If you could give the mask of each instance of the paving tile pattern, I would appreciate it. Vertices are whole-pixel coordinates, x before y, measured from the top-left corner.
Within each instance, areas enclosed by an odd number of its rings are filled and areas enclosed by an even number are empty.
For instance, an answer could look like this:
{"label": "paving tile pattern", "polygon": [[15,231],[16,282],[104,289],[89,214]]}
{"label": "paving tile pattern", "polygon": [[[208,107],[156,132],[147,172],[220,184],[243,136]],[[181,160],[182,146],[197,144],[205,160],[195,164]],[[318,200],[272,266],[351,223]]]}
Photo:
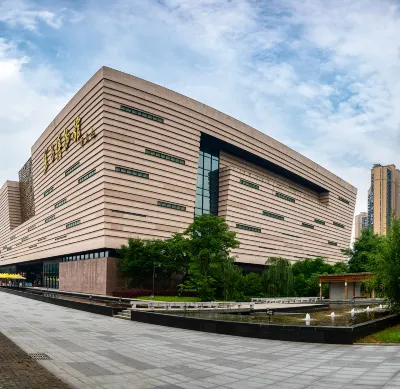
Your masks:
{"label": "paving tile pattern", "polygon": [[70,386],[64,383],[47,370],[9,339],[0,332],[0,389],[70,389]]}
{"label": "paving tile pattern", "polygon": [[275,389],[400,389],[400,346],[334,345],[298,343],[246,338],[204,333],[128,321],[87,313],[0,292],[0,330],[27,352],[44,352],[53,359],[39,363],[74,388],[125,389],[205,389],[209,388],[232,389],[260,388]]}

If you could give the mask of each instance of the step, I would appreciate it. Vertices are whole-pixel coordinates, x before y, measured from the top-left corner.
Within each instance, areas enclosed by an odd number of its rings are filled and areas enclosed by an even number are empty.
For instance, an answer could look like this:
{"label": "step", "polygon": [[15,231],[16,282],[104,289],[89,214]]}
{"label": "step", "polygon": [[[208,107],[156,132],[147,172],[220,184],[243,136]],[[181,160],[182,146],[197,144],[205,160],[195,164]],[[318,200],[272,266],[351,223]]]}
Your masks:
{"label": "step", "polygon": [[130,316],[123,315],[119,314],[115,315],[112,317],[117,318],[127,320],[131,320]]}

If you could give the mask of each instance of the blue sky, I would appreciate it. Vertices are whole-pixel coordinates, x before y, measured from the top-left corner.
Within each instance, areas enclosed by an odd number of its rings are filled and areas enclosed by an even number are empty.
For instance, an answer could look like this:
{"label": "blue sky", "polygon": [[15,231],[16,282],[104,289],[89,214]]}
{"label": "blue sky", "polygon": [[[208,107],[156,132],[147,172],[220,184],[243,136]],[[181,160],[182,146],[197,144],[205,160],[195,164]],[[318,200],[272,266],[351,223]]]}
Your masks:
{"label": "blue sky", "polygon": [[291,0],[250,1],[240,0],[116,0],[112,1],[0,0],[0,182],[17,178],[17,173],[30,155],[30,147],[76,91],[104,64],[167,87],[218,109],[256,128],[293,148],[358,187],[357,212],[365,210],[372,163],[400,165],[399,149],[400,143],[400,5],[398,1],[380,0],[345,1]]}

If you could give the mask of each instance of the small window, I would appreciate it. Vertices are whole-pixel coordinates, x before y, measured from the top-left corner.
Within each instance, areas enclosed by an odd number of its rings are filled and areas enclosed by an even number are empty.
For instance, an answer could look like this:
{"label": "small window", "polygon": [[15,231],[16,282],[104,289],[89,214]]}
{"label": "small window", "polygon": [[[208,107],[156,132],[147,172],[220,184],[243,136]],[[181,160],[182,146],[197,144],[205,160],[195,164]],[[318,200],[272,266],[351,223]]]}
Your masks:
{"label": "small window", "polygon": [[295,199],[287,195],[277,192],[276,191],[276,196],[278,197],[294,203],[295,203]]}
{"label": "small window", "polygon": [[267,211],[263,211],[263,215],[274,218],[280,220],[284,220],[284,216],[277,214]]}
{"label": "small window", "polygon": [[259,185],[256,184],[246,180],[242,179],[240,179],[240,183],[247,186],[255,189],[259,189]]}
{"label": "small window", "polygon": [[341,228],[345,228],[345,226],[344,225],[337,222],[333,222],[333,226],[334,225]]}
{"label": "small window", "polygon": [[250,231],[259,233],[261,232],[261,228],[251,226],[240,224],[236,224],[236,228],[237,228]]}
{"label": "small window", "polygon": [[325,222],[321,220],[317,219],[314,219],[314,222],[319,223],[317,224],[325,225]]}
{"label": "small window", "polygon": [[183,211],[187,210],[186,209],[186,207],[180,205],[168,203],[160,201],[159,202],[158,200],[157,205],[162,207],[171,208]]}
{"label": "small window", "polygon": [[310,224],[306,223],[305,224],[303,221],[302,226],[310,229],[314,229],[314,226]]}
{"label": "small window", "polygon": [[141,111],[137,109],[132,108],[132,109],[122,105],[120,106],[120,110],[139,116],[155,121],[162,123],[164,122],[164,119],[160,117]]}

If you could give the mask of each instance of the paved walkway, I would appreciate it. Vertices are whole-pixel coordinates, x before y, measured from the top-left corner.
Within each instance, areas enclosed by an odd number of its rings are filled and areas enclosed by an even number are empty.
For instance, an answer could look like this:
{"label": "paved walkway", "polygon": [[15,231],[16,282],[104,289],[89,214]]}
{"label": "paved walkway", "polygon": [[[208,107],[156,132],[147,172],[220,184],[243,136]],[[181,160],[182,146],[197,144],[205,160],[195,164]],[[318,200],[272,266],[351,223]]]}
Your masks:
{"label": "paved walkway", "polygon": [[77,388],[124,389],[148,389],[152,388],[173,389],[197,389],[206,388],[233,389],[256,388],[285,389],[334,389],[338,388],[353,389],[398,389],[400,385],[400,346],[344,346],[285,342],[216,335],[133,322],[87,313],[0,292],[0,330],[27,352],[40,352],[48,354],[53,360],[39,362],[64,381]]}
{"label": "paved walkway", "polygon": [[9,389],[70,389],[70,387],[57,378],[21,349],[9,339],[0,333],[0,388]]}

